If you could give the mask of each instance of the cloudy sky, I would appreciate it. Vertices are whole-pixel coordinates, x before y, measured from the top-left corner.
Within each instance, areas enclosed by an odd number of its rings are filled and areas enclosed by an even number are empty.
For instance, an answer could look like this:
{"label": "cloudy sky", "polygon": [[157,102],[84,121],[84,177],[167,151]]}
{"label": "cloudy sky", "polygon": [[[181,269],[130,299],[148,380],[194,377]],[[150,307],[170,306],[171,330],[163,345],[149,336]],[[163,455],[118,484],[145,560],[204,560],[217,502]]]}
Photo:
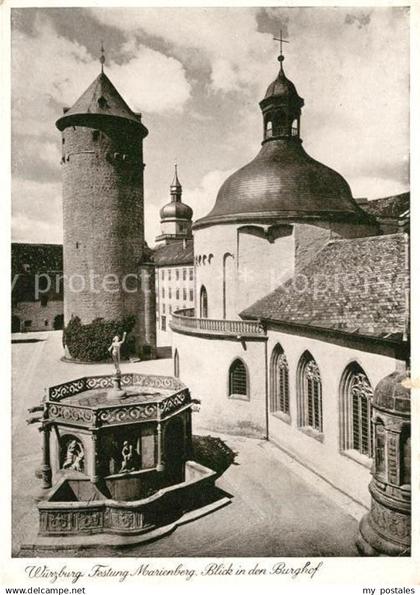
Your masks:
{"label": "cloudy sky", "polygon": [[145,141],[145,215],[146,237],[151,245],[159,230],[158,209],[168,200],[174,160],[178,161],[185,202],[193,206],[195,219],[209,212],[223,179],[255,156],[261,143],[262,122],[258,103],[278,69],[278,46],[271,37],[281,28],[290,41],[286,46],[285,71],[305,100],[302,119],[302,134],[305,148],[312,156],[340,172],[349,182],[355,197],[376,198],[408,190],[409,116],[409,14],[406,8],[339,8],[68,8],[50,9],[40,8],[12,9],[12,212],[13,241],[62,242],[60,138],[54,124],[64,105],[71,106],[99,73],[99,48],[102,39],[106,49],[106,72],[134,111],[141,111],[150,134]]}

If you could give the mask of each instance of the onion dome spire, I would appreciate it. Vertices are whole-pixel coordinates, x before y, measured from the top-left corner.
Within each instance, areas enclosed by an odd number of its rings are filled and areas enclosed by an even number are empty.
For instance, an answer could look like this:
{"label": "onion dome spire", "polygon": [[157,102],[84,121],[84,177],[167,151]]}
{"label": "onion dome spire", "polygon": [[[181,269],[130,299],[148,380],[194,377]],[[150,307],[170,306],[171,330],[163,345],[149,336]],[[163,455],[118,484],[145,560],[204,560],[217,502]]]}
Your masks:
{"label": "onion dome spire", "polygon": [[174,170],[174,176],[170,187],[171,199],[174,203],[174,201],[179,202],[181,201],[182,193],[182,186],[178,178],[178,167],[176,162],[175,161]]}
{"label": "onion dome spire", "polygon": [[189,206],[182,202],[182,186],[178,177],[178,168],[176,163],[175,165],[174,176],[170,188],[171,202],[165,205],[160,211],[161,220],[178,218],[191,221],[193,213],[192,209]]}

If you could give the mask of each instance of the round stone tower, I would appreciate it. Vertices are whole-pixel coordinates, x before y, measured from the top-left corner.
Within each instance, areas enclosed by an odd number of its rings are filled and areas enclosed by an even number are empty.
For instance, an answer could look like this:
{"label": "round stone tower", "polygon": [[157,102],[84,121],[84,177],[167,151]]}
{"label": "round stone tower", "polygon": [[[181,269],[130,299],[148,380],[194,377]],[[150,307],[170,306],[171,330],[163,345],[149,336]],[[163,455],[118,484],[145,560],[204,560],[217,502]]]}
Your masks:
{"label": "round stone tower", "polygon": [[148,134],[139,114],[133,113],[101,68],[100,74],[70,109],[64,109],[64,114],[55,124],[62,133],[62,149],[64,233],[64,316],[66,325],[73,315],[79,317],[82,323],[89,323],[95,319],[116,320],[128,315],[136,316],[136,325],[133,331],[136,341],[136,351],[141,352],[146,341],[144,336],[145,318],[139,272],[144,250],[143,161],[143,140]]}
{"label": "round stone tower", "polygon": [[407,382],[407,374],[397,371],[380,380],[374,392],[372,406],[372,420],[374,431],[374,458],[371,482],[369,488],[372,498],[370,511],[361,519],[357,546],[361,554],[370,556],[374,555],[403,556],[410,555],[411,543],[411,440],[410,407],[410,390],[403,385]]}

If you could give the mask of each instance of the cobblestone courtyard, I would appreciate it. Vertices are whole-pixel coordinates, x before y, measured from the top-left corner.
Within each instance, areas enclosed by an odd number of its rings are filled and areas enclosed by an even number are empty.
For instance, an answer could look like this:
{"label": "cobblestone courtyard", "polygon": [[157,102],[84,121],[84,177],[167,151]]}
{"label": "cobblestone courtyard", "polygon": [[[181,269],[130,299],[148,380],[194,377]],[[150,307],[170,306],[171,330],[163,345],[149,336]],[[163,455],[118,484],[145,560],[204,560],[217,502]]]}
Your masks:
{"label": "cobblestone courtyard", "polygon": [[[354,540],[357,533],[357,517],[363,510],[308,471],[304,469],[268,441],[221,435],[222,440],[237,454],[235,461],[219,479],[218,486],[232,496],[231,503],[218,511],[178,528],[170,535],[158,541],[120,550],[97,550],[67,551],[64,556],[264,556],[357,556]],[[69,364],[61,361],[61,331],[16,336],[12,347],[13,365],[12,437],[13,441],[13,508],[12,512],[13,532],[13,554],[18,555],[20,546],[37,527],[37,516],[33,496],[40,484],[33,474],[41,459],[41,437],[36,426],[26,424],[27,409],[40,403],[44,387],[88,374],[105,374],[113,372],[111,366],[103,364],[89,365]],[[135,371],[145,373],[172,374],[172,362],[169,358],[122,365],[122,372]],[[210,433],[200,429],[200,413],[193,416],[194,433]],[[50,552],[47,556],[63,556],[63,552]]]}

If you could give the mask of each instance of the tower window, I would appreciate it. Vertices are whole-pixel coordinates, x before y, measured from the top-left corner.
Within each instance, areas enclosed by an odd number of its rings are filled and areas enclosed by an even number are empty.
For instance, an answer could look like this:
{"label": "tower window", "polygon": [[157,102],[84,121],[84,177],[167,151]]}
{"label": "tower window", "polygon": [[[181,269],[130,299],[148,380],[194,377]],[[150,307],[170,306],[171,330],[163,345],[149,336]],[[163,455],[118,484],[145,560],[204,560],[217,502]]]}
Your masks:
{"label": "tower window", "polygon": [[92,133],[92,137],[93,141],[97,141],[98,140],[100,135],[100,131],[98,130],[94,130]]}
{"label": "tower window", "polygon": [[270,119],[266,124],[266,129],[265,134],[266,138],[267,138],[271,137],[273,133],[273,129],[272,122]]}
{"label": "tower window", "polygon": [[299,414],[298,425],[302,428],[311,428],[317,432],[321,433],[323,429],[322,408],[322,387],[319,369],[316,362],[309,352],[305,352],[302,356],[298,368],[298,398]]}
{"label": "tower window", "polygon": [[248,397],[248,376],[246,367],[243,361],[237,358],[231,365],[229,369],[229,396],[235,396]]}
{"label": "tower window", "polygon": [[101,109],[105,109],[109,107],[108,103],[105,97],[104,96],[100,96],[98,100],[98,104]]}
{"label": "tower window", "polygon": [[372,457],[373,448],[372,441],[371,402],[373,392],[369,381],[363,369],[357,363],[353,363],[348,366],[343,375],[343,379],[341,385],[340,406],[341,410],[341,427],[342,433],[340,439],[342,450],[355,450],[368,457]]}

